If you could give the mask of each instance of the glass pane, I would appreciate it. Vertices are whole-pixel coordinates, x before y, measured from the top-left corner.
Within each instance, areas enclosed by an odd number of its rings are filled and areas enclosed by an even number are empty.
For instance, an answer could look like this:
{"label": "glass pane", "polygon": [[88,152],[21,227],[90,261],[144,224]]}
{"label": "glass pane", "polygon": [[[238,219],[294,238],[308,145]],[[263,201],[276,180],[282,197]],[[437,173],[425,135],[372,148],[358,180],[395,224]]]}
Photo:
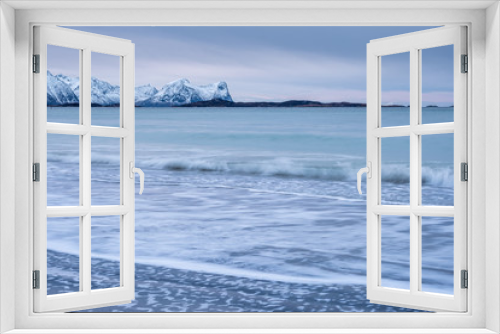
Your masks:
{"label": "glass pane", "polygon": [[409,137],[393,137],[389,138],[381,138],[381,196],[382,204],[403,205],[409,205],[409,200],[410,187],[409,180],[410,174],[409,170],[410,146]]}
{"label": "glass pane", "polygon": [[449,122],[454,122],[454,73],[453,69],[454,63],[454,54],[453,45],[439,47],[421,50],[422,78],[422,124],[432,123]]}
{"label": "glass pane", "polygon": [[99,289],[116,287],[120,287],[120,234],[121,216],[93,216],[91,219],[91,274],[92,278],[91,289]]}
{"label": "glass pane", "polygon": [[80,120],[79,111],[79,92],[80,82],[79,78],[80,68],[80,50],[57,46],[47,45],[47,122],[79,124]]}
{"label": "glass pane", "polygon": [[92,118],[91,125],[120,127],[120,56],[115,56],[93,52],[91,58],[91,69],[92,73],[91,86]]}
{"label": "glass pane", "polygon": [[80,173],[80,164],[79,166],[80,156],[79,152],[80,144],[80,137],[76,135],[47,134],[47,206],[76,206],[80,205],[80,193],[79,189]]}
{"label": "glass pane", "polygon": [[421,137],[422,149],[422,205],[454,206],[454,134],[438,134],[436,135],[425,135]]}
{"label": "glass pane", "polygon": [[80,263],[79,258],[80,236],[80,217],[59,217],[55,218],[47,218],[47,294],[50,295],[63,293],[76,292],[80,291],[79,285]]}
{"label": "glass pane", "polygon": [[410,286],[410,220],[409,216],[381,216],[381,286],[385,287],[405,289],[409,290]]}
{"label": "glass pane", "polygon": [[422,291],[449,294],[453,294],[454,284],[454,217],[422,217],[421,221],[422,237],[421,235],[422,255]]}
{"label": "glass pane", "polygon": [[92,180],[91,189],[92,194],[91,205],[120,205],[120,138],[110,138],[93,136],[91,140],[92,151],[91,152],[92,165],[91,176]]}
{"label": "glass pane", "polygon": [[408,51],[404,53],[384,56],[381,57],[381,93],[382,115],[382,127],[410,125],[410,119],[410,55]]}

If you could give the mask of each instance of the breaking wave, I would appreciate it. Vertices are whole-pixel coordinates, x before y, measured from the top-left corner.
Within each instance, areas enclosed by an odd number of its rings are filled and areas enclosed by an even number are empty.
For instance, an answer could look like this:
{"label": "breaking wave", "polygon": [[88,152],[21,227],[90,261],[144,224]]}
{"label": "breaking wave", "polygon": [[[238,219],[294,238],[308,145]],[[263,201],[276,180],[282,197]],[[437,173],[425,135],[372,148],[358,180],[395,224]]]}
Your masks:
{"label": "breaking wave", "polygon": [[[204,173],[226,173],[243,175],[270,176],[288,178],[300,178],[318,180],[341,181],[356,181],[357,167],[353,167],[352,163],[345,161],[337,162],[333,161],[317,163],[288,158],[260,159],[244,159],[238,160],[233,157],[201,158],[192,158],[150,159],[137,162],[137,166],[142,168],[161,169],[169,171],[188,171]],[[422,179],[423,185],[429,185],[441,187],[453,187],[453,168],[446,166],[442,166],[433,168],[424,166],[422,170]],[[384,165],[381,181],[396,184],[409,184],[409,167],[405,165],[393,164],[395,165]],[[119,157],[101,154],[92,156],[92,164],[101,164],[118,166]],[[78,163],[78,156],[70,156],[62,154],[51,154],[48,158],[48,162]]]}
{"label": "breaking wave", "polygon": [[349,170],[341,166],[323,167],[294,162],[287,159],[277,159],[269,161],[256,161],[240,162],[195,160],[179,160],[167,161],[161,164],[161,168],[170,171],[189,171],[210,172],[229,173],[249,175],[275,176],[280,177],[291,177],[324,180],[345,181],[349,180]]}

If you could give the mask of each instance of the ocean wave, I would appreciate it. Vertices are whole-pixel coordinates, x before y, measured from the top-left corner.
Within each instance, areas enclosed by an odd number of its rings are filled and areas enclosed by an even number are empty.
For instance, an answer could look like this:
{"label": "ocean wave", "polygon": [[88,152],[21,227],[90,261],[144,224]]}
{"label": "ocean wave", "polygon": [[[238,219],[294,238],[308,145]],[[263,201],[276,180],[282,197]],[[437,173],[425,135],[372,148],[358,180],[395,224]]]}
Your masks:
{"label": "ocean wave", "polygon": [[444,187],[453,187],[454,178],[454,174],[453,169],[451,166],[447,168],[432,168],[423,166],[422,171],[422,181],[423,185],[430,185]]}
{"label": "ocean wave", "polygon": [[[79,151],[67,151],[62,150],[58,151],[48,151],[47,156],[47,163],[61,163],[78,164],[80,161]],[[92,152],[91,157],[92,164],[97,164],[118,165],[120,162],[119,150],[118,153],[113,152],[108,154]]]}
{"label": "ocean wave", "polygon": [[[144,166],[174,171],[188,171],[211,172],[284,177],[336,181],[356,181],[356,177],[357,169],[353,168],[351,164],[343,162],[341,163],[331,162],[328,167],[325,162],[319,166],[305,162],[284,158],[278,158],[268,161],[254,161],[236,162],[220,160],[196,159],[185,159],[162,161],[158,161],[147,163]],[[422,184],[443,187],[453,187],[453,168],[441,167],[433,168],[429,167],[422,167]],[[409,167],[401,165],[390,165],[384,167],[382,174],[382,181],[397,184],[409,184]]]}
{"label": "ocean wave", "polygon": [[164,162],[160,168],[172,171],[189,171],[212,172],[228,173],[250,175],[254,175],[301,178],[324,180],[345,181],[349,179],[349,170],[342,166],[323,167],[294,162],[288,159],[278,159],[280,158],[269,161],[248,161],[244,162],[222,161],[198,160],[177,160]]}
{"label": "ocean wave", "polygon": [[[358,168],[352,167],[359,162],[350,162],[345,159],[340,159],[340,162],[330,161],[313,162],[300,159],[284,158],[257,158],[222,156],[215,157],[199,157],[157,158],[142,159],[136,163],[139,168],[161,169],[169,171],[183,171],[227,173],[244,175],[269,176],[288,178],[300,178],[316,180],[341,181],[355,181]],[[440,187],[453,187],[453,169],[447,166],[431,167],[423,166],[422,171],[422,184]],[[382,181],[395,184],[409,184],[409,166],[401,164],[383,165]],[[92,164],[119,165],[119,156],[100,154],[92,154]],[[78,163],[79,157],[74,155],[52,154],[48,156],[48,162]]]}
{"label": "ocean wave", "polygon": [[397,165],[384,165],[382,169],[382,174],[381,181],[386,182],[397,184],[409,184],[409,169],[407,166]]}
{"label": "ocean wave", "polygon": [[[444,166],[432,167],[422,166],[422,185],[426,186],[445,187],[453,187],[454,172],[452,167]],[[410,176],[408,165],[393,164],[395,165],[384,165],[382,169],[382,176],[381,178],[383,182],[387,182],[395,184],[408,184]]]}

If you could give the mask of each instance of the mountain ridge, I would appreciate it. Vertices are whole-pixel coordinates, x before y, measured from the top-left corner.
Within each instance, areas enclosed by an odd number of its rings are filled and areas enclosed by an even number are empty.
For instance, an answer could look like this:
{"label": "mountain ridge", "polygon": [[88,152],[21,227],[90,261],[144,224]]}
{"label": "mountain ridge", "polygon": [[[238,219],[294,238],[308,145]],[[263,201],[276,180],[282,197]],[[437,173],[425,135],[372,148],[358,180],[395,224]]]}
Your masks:
{"label": "mountain ridge", "polygon": [[[263,101],[251,102],[234,102],[230,94],[227,83],[223,81],[199,86],[193,84],[187,79],[183,78],[168,83],[158,89],[150,84],[135,87],[135,107],[142,107],[366,107],[366,103],[346,102],[322,102],[310,100],[291,100],[280,102],[267,102]],[[47,70],[47,106],[56,107],[79,106],[80,86],[79,78],[75,76],[68,76],[61,74],[54,75]],[[115,107],[120,105],[120,87],[94,77],[91,77],[91,106],[96,107]],[[382,107],[407,107],[402,105],[385,105]]]}
{"label": "mountain ridge", "polygon": [[[227,83],[223,81],[199,86],[193,84],[187,79],[184,78],[167,83],[159,90],[151,84],[135,87],[135,105],[139,107],[170,107],[210,100],[219,100],[231,102],[233,101],[228,89]],[[79,104],[80,93],[79,78],[68,76],[61,74],[54,75],[49,71],[47,71],[47,106],[74,106]],[[91,77],[91,106],[111,107],[120,105],[120,87],[94,77]]]}

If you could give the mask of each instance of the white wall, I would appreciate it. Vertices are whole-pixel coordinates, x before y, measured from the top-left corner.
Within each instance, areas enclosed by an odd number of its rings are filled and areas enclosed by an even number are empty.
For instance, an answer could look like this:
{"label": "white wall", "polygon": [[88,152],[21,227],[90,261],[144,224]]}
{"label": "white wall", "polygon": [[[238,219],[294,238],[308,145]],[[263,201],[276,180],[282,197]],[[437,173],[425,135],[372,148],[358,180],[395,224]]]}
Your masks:
{"label": "white wall", "polygon": [[14,277],[14,249],[14,240],[12,236],[14,232],[15,210],[14,200],[15,190],[14,176],[15,166],[15,152],[14,148],[15,132],[14,94],[15,46],[15,11],[8,5],[0,2],[0,122],[0,270],[1,274],[0,279],[0,333],[14,328],[14,296],[14,288],[15,284]]}
{"label": "white wall", "polygon": [[500,175],[499,171],[500,161],[500,118],[499,114],[500,100],[500,66],[499,62],[500,50],[500,7],[498,2],[487,9],[486,18],[486,113],[486,171],[487,181],[485,189],[486,193],[486,208],[488,221],[486,225],[486,254],[494,254],[498,256],[491,257],[486,266],[486,305],[486,327],[496,332],[500,332],[500,309],[498,301],[500,300],[500,287],[498,283],[500,275],[500,246],[497,241],[500,234]]}
{"label": "white wall", "polygon": [[[500,289],[498,285],[500,273],[499,247],[500,195],[500,134],[499,98],[500,78],[500,17],[498,5],[488,8],[488,19],[484,20],[484,10],[455,11],[426,10],[399,11],[371,10],[367,11],[331,10],[275,10],[263,11],[253,10],[240,14],[227,10],[159,10],[151,11],[137,10],[123,11],[101,10],[97,11],[85,10],[20,10],[16,12],[17,59],[16,74],[13,73],[13,10],[4,5],[0,5],[0,97],[0,224],[0,271],[4,273],[17,271],[17,326],[21,328],[33,328],[37,327],[54,328],[86,327],[105,328],[105,316],[101,315],[89,322],[89,317],[65,318],[55,315],[48,317],[29,317],[31,289],[26,288],[29,284],[32,267],[28,260],[31,253],[30,244],[30,164],[31,160],[30,143],[29,67],[30,63],[30,22],[46,23],[65,22],[83,25],[98,22],[106,22],[112,25],[159,24],[184,25],[204,23],[222,25],[229,25],[239,22],[243,24],[256,25],[272,22],[285,25],[295,22],[305,24],[337,24],[391,22],[395,24],[418,20],[422,22],[473,23],[472,38],[474,44],[472,57],[473,75],[472,83],[477,90],[471,103],[475,116],[469,128],[474,139],[471,176],[474,180],[474,188],[470,194],[473,205],[471,220],[480,232],[469,237],[475,241],[471,256],[471,285],[474,280],[474,273],[481,273],[476,280],[482,282],[472,293],[471,303],[474,317],[453,317],[453,324],[446,318],[422,324],[426,327],[444,322],[452,327],[484,327],[483,315],[486,307],[488,328],[500,333]],[[216,317],[199,316],[194,319],[175,315],[166,321],[160,317],[149,317],[142,320],[153,328],[191,326],[202,328],[264,327],[260,314],[251,317],[235,315],[224,318],[224,323]],[[381,316],[373,317],[369,315],[361,322],[347,315],[343,317],[315,316],[310,318],[281,316],[275,324],[282,326],[325,328],[342,325],[362,328],[373,327],[387,328],[397,326]],[[12,275],[2,276],[0,283],[0,328],[2,332],[13,325]],[[4,236],[9,235],[14,236],[12,229],[13,215],[12,209],[14,157],[17,161],[16,170],[16,233],[18,262],[15,268],[12,257],[12,240]],[[15,155],[12,148],[14,133],[12,103],[16,75],[16,145],[20,148]],[[138,316],[127,316],[112,325],[132,329],[138,322]],[[490,254],[495,254],[487,264],[488,278],[484,280],[484,246]],[[484,28],[488,30],[488,63],[484,66]],[[492,163],[489,169],[485,169],[485,148],[488,161]],[[484,225],[487,220],[487,243],[484,242]],[[484,72],[488,73],[487,89],[484,89]],[[472,324],[468,318],[474,318]]]}

